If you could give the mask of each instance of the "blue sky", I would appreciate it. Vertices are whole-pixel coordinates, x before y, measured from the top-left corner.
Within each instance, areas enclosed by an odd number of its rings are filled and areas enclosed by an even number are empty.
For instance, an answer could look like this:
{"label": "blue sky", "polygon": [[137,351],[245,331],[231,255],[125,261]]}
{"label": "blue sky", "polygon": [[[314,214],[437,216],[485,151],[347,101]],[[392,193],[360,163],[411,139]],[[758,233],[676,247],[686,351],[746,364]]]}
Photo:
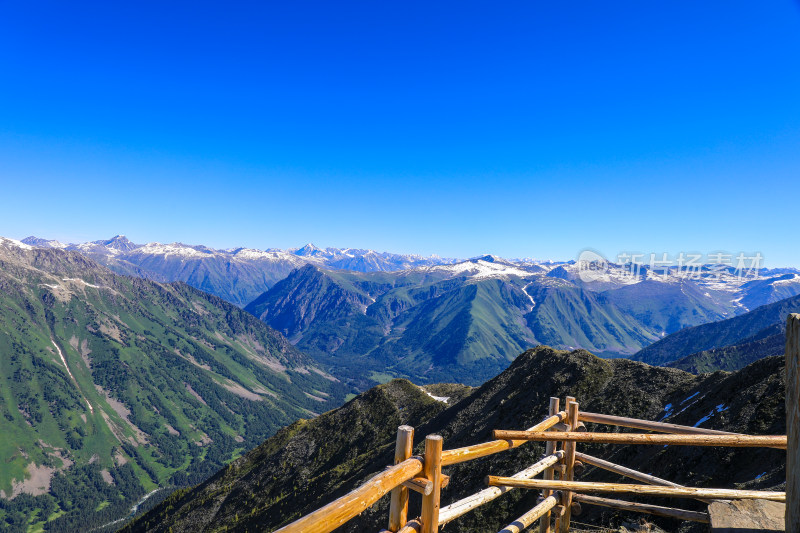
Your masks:
{"label": "blue sky", "polygon": [[135,241],[188,242],[213,246],[292,247],[306,243],[463,257],[488,252],[503,256],[572,259],[587,246],[612,256],[621,251],[660,252],[702,251],[761,252],[769,266],[800,265],[797,205],[800,182],[800,5],[796,2],[525,2],[385,2],[129,3],[0,2],[0,235],[21,238],[31,234],[68,241],[92,240],[124,233]]}

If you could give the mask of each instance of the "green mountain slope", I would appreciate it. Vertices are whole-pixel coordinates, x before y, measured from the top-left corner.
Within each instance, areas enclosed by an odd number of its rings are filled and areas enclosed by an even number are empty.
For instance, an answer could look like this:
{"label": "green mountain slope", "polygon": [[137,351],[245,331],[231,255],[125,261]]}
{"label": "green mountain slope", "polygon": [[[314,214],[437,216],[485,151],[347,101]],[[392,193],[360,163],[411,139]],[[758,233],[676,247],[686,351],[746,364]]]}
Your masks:
{"label": "green mountain slope", "polygon": [[758,334],[767,328],[774,326],[782,327],[788,314],[800,312],[800,296],[794,296],[786,299],[759,307],[749,312],[729,319],[684,329],[666,337],[631,356],[632,359],[655,365],[662,365],[695,353],[739,344]]}
{"label": "green mountain slope", "polygon": [[539,343],[567,349],[583,348],[603,356],[616,356],[630,354],[636,347],[646,345],[655,341],[658,337],[655,328],[647,326],[631,315],[622,311],[606,293],[598,293],[579,288],[568,282],[553,278],[546,278],[540,282],[531,284],[526,290],[536,303],[531,312],[526,315],[526,321]]}
{"label": "green mountain slope", "polygon": [[764,329],[756,335],[738,344],[704,351],[689,355],[665,365],[669,367],[676,368],[694,373],[713,372],[718,370],[733,371],[740,369],[761,358],[770,356],[783,355],[785,348],[785,328],[777,324]]}
{"label": "green mountain slope", "polygon": [[651,280],[647,280],[640,283],[629,285],[604,293],[622,312],[637,319],[643,324],[665,334],[671,334],[684,328],[727,318],[733,314],[729,299],[730,293],[710,292],[689,281],[683,280],[676,280],[670,283]]}
{"label": "green mountain slope", "polygon": [[[584,410],[757,434],[781,434],[785,432],[783,358],[766,358],[739,372],[696,376],[674,369],[660,368],[626,360],[602,360],[584,351],[563,352],[540,346],[519,356],[508,369],[453,406],[435,405],[406,381],[397,380],[367,392],[351,402],[312,421],[291,426],[194,489],[173,493],[163,504],[125,528],[124,532],[270,531],[348,492],[392,462],[395,426],[401,422],[415,425],[416,452],[420,452],[425,434],[441,433],[448,449],[490,440],[493,428],[529,428],[545,415],[549,396],[576,395]],[[784,454],[779,450],[704,449],[688,447],[628,447],[596,446],[580,449],[676,482],[698,486],[769,488],[784,482]],[[544,446],[533,443],[475,461],[444,468],[452,480],[441,496],[443,506],[484,488],[485,474],[509,475],[540,459]],[[535,504],[536,493],[516,490],[446,526],[448,531],[497,531]],[[386,525],[389,497],[385,497],[339,530],[349,532],[376,531]],[[632,515],[585,507],[579,521],[597,525],[617,525]],[[666,519],[655,519],[666,531],[691,531],[691,526]],[[590,469],[581,479],[619,482],[619,477]],[[699,503],[681,499],[680,507],[697,508]],[[412,515],[418,512],[418,499],[412,498]]]}
{"label": "green mountain slope", "polygon": [[347,392],[343,385],[317,367],[274,330],[232,305],[181,283],[167,285],[116,275],[78,253],[55,250],[27,249],[4,240],[0,244],[0,421],[3,437],[0,442],[0,524],[13,531],[41,521],[51,531],[80,531],[126,515],[132,504],[146,492],[164,486],[195,483],[294,420],[325,411],[340,404]]}
{"label": "green mountain slope", "polygon": [[[518,353],[541,343],[567,349],[582,347],[604,356],[628,355],[660,338],[662,323],[648,324],[620,307],[610,295],[584,289],[569,281],[543,275],[536,269],[526,271],[492,258],[482,258],[459,265],[396,273],[361,273],[323,270],[310,265],[297,270],[244,308],[269,324],[340,377],[363,389],[392,376],[409,378],[424,383],[455,379],[476,386],[504,369]],[[707,320],[711,314],[694,312],[696,321]],[[655,303],[651,305],[664,315],[669,314]],[[616,298],[629,304],[633,296]],[[670,316],[680,315],[684,311],[676,310]]]}

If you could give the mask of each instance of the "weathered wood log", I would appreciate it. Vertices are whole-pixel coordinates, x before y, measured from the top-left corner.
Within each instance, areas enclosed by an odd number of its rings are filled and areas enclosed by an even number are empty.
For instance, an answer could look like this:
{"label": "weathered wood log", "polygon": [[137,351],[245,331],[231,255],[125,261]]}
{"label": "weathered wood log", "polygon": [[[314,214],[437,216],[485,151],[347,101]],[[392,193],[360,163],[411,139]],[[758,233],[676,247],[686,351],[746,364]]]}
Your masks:
{"label": "weathered wood log", "polygon": [[[389,531],[396,532],[404,526],[407,520],[409,493],[408,486],[404,484],[394,488],[391,493],[389,523],[388,527]],[[398,464],[410,458],[412,454],[413,446],[413,437],[414,431],[413,427],[406,425],[402,425],[398,427],[394,462]]]}
{"label": "weathered wood log", "polygon": [[[453,520],[482,505],[493,500],[502,495],[514,489],[513,487],[489,487],[446,506],[441,508],[439,515],[439,525],[442,525]],[[510,477],[517,479],[528,479],[533,477],[544,471],[561,460],[564,453],[560,451],[550,456],[546,457],[527,468]]]}
{"label": "weathered wood log", "polygon": [[[567,440],[565,448],[565,472],[562,479],[566,481],[572,481],[574,478],[574,467],[576,451],[576,442]],[[561,503],[565,509],[564,515],[561,517],[559,533],[568,533],[571,519],[571,514],[572,492],[568,491],[562,492]],[[576,428],[579,418],[579,405],[575,400],[567,403],[567,420],[571,429]]]}
{"label": "weathered wood log", "polygon": [[573,501],[571,504],[571,512],[573,516],[578,516],[583,513],[582,512],[582,507],[579,502],[578,503],[575,499],[578,494],[576,493],[574,494],[573,495]]}
{"label": "weathered wood log", "polygon": [[[517,447],[527,442],[527,440],[495,440],[489,442],[443,451],[442,465],[446,466],[468,461]],[[566,413],[562,411],[529,428],[530,431],[545,431],[561,421],[566,417]]]}
{"label": "weathered wood log", "polygon": [[442,457],[443,438],[438,435],[428,435],[425,441],[425,449],[423,474],[426,479],[432,482],[433,486],[430,494],[423,496],[421,516],[422,529],[422,533],[437,533],[439,522]]}
{"label": "weathered wood log", "polygon": [[[433,489],[433,482],[423,477],[416,477],[402,483],[403,486],[425,496],[430,495]],[[441,484],[440,488],[444,488],[449,484],[450,478],[449,476],[442,474],[441,479]]]}
{"label": "weathered wood log", "polygon": [[563,432],[541,432],[506,430],[494,430],[494,437],[501,439],[506,439],[538,441],[561,441],[595,443],[630,444],[675,445],[705,446],[742,447],[763,447],[786,448],[787,438],[781,435],[765,436],[737,435],[644,434],[624,433]]}
{"label": "weathered wood log", "polygon": [[580,412],[580,420],[587,422],[592,422],[602,424],[648,430],[665,433],[682,434],[726,435],[731,435],[735,433],[721,431],[704,428],[686,426],[668,423],[658,422],[619,416],[587,412]]}
{"label": "weathered wood log", "polygon": [[519,533],[525,529],[538,519],[548,512],[559,503],[559,492],[546,498],[540,503],[508,525],[498,533]]}
{"label": "weathered wood log", "polygon": [[664,486],[680,487],[682,486],[664,479],[637,471],[581,452],[577,452],[575,457],[584,463],[649,484]]}
{"label": "weathered wood log", "polygon": [[274,533],[329,533],[363,511],[402,482],[415,476],[423,470],[423,465],[421,459],[412,457],[374,476],[354,490],[323,507],[279,529]]}
{"label": "weathered wood log", "polygon": [[[682,485],[648,474],[619,465],[584,453],[578,452],[576,456],[585,462],[599,468],[650,484],[663,486],[682,487]],[[708,504],[713,500],[698,498],[698,500]]]}
{"label": "weathered wood log", "polygon": [[[399,530],[395,533],[421,533],[421,526],[420,519],[418,518],[413,520],[408,521],[405,526],[404,526]],[[389,530],[381,530],[377,533],[394,533]]]}
{"label": "weathered wood log", "polygon": [[[540,520],[539,529],[539,533],[550,533],[551,521],[551,514],[548,509],[542,516]],[[553,416],[559,412],[560,399],[556,397],[550,397],[549,410],[549,415]],[[554,455],[556,443],[552,441],[548,441],[546,444],[546,455],[549,456]],[[543,477],[550,480],[554,479],[554,468],[549,468],[544,471]],[[545,499],[549,497],[552,491],[548,490],[544,490],[542,493],[542,498]]]}
{"label": "weathered wood log", "polygon": [[691,511],[659,506],[598,497],[580,494],[576,494],[573,500],[593,505],[629,511],[638,512],[682,520],[706,523],[710,522],[708,513]]}
{"label": "weathered wood log", "polygon": [[408,522],[398,533],[421,533],[422,525],[419,518],[417,518]]}
{"label": "weathered wood log", "polygon": [[785,359],[786,391],[785,407],[786,411],[786,422],[789,445],[787,449],[786,472],[786,481],[787,501],[785,517],[785,525],[786,531],[800,531],[800,314],[790,314],[787,319]]}
{"label": "weathered wood log", "polygon": [[423,477],[416,477],[402,483],[402,486],[407,489],[409,489],[426,496],[431,494],[433,487],[433,482]]}
{"label": "weathered wood log", "polygon": [[532,489],[546,489],[579,492],[586,492],[631,493],[654,496],[726,499],[763,499],[773,501],[785,501],[786,496],[783,492],[724,489],[677,487],[671,487],[631,484],[566,481],[532,480],[523,480],[505,477],[487,476],[486,481],[490,486],[509,486]]}
{"label": "weathered wood log", "polygon": [[[565,513],[565,508],[563,504],[557,506],[557,512],[554,513],[555,519],[555,532],[559,533],[562,527],[561,520]],[[577,398],[570,396],[565,396],[565,411],[567,411],[567,417],[565,418],[565,422],[569,423],[569,408],[570,404],[575,402]],[[556,448],[558,450],[562,450],[566,453],[567,443],[565,442],[558,442]],[[564,465],[563,471],[559,473],[559,477],[563,480],[566,472],[566,466]],[[568,427],[572,430],[572,426]],[[562,502],[563,500],[563,494],[562,496]],[[566,461],[566,454],[565,458]]]}

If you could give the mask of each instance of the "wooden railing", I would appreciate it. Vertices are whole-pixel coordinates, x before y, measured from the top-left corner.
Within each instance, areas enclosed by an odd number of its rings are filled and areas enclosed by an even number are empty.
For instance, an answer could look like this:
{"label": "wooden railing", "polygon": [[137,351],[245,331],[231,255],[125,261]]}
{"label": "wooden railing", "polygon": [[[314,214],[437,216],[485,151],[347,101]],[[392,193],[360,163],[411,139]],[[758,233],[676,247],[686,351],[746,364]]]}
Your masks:
{"label": "wooden railing", "polygon": [[[566,397],[566,411],[559,411],[559,398],[550,398],[549,414],[543,421],[524,431],[494,430],[494,441],[443,451],[443,438],[438,435],[426,436],[424,457],[412,457],[413,428],[404,425],[398,428],[394,464],[346,495],[280,529],[277,533],[329,533],[365,510],[386,494],[391,492],[388,528],[380,533],[436,533],[439,527],[517,488],[542,490],[539,504],[504,528],[500,533],[517,533],[539,520],[539,533],[550,533],[554,515],[556,533],[568,532],[572,512],[580,512],[581,503],[701,522],[710,522],[707,513],[591,496],[584,493],[609,493],[691,498],[706,502],[712,499],[762,499],[785,502],[786,494],[782,492],[685,487],[657,477],[578,452],[577,443],[595,443],[787,448],[787,436],[753,436],[603,414],[581,412],[574,397]],[[449,478],[442,474],[442,467],[473,460],[520,446],[530,441],[545,441],[546,447],[545,458],[510,477],[487,475],[488,488],[440,508],[441,488],[447,485]],[[574,476],[586,464],[628,477],[645,484],[598,483],[574,481]],[[648,430],[658,433],[587,433],[584,422]],[[421,516],[413,520],[407,519],[410,492],[420,493],[422,500]],[[531,479],[542,473],[544,479]]]}
{"label": "wooden railing", "polygon": [[[576,451],[577,443],[595,443],[787,448],[787,487],[790,497],[786,518],[787,531],[800,531],[800,439],[800,326],[800,315],[790,315],[787,324],[786,365],[788,441],[786,436],[751,436],[694,427],[581,411],[575,397],[566,397],[566,410],[559,410],[560,399],[551,397],[548,416],[540,423],[524,431],[496,430],[493,441],[450,450],[443,450],[443,439],[437,435],[426,436],[424,457],[412,457],[413,428],[404,425],[398,429],[394,464],[346,495],[280,529],[276,533],[329,533],[368,508],[391,491],[388,529],[380,533],[436,533],[439,527],[517,488],[537,489],[543,492],[537,505],[504,528],[500,533],[517,533],[539,520],[539,533],[551,533],[551,518],[555,515],[555,530],[559,533],[568,532],[572,513],[580,511],[581,503],[699,522],[709,522],[708,513],[592,496],[583,493],[627,493],[653,496],[686,497],[708,503],[713,499],[759,499],[786,501],[786,493],[778,492],[687,487]],[[442,471],[443,467],[477,459],[523,445],[531,441],[545,441],[545,458],[510,477],[487,476],[488,488],[440,508],[440,491],[450,480]],[[574,476],[586,464],[630,478],[645,484],[598,483],[573,481]],[[585,422],[631,428],[656,432],[647,434],[590,433],[586,431]],[[412,521],[407,518],[410,492],[418,492],[422,498],[422,515]],[[531,479],[543,473],[543,480]]]}

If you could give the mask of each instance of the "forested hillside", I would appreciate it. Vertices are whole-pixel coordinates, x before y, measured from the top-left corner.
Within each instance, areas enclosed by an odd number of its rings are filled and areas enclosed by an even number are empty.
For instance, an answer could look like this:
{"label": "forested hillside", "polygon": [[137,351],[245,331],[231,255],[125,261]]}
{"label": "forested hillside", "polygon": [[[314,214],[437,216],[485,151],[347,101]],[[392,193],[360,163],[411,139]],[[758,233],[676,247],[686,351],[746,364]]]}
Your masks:
{"label": "forested hillside", "polygon": [[298,418],[307,418],[340,405],[349,390],[319,368],[278,333],[235,306],[183,284],[164,284],[116,275],[76,252],[35,249],[4,239],[0,243],[0,457],[0,528],[21,532],[34,523],[51,531],[84,531],[127,515],[133,504],[151,490],[196,483]]}

